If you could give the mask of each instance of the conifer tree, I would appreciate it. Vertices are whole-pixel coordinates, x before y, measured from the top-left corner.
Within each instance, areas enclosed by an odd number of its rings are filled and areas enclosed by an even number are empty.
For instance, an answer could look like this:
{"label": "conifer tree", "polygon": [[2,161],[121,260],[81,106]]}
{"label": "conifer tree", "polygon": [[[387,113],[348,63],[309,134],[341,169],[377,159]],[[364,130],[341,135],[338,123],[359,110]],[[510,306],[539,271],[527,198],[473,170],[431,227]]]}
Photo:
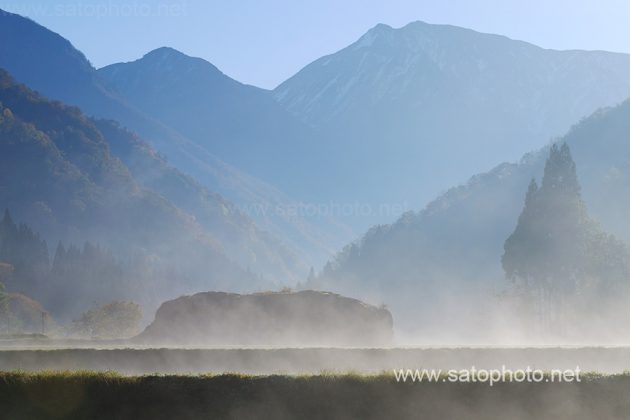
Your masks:
{"label": "conifer tree", "polygon": [[532,300],[543,327],[548,328],[550,323],[564,318],[567,307],[565,303],[578,295],[601,299],[603,292],[610,294],[611,290],[620,290],[627,287],[630,272],[629,253],[624,244],[603,232],[589,216],[581,196],[575,165],[568,146],[551,146],[540,189],[532,179],[526,194],[525,204],[514,231],[505,242],[502,264],[507,278],[513,280],[526,298]]}

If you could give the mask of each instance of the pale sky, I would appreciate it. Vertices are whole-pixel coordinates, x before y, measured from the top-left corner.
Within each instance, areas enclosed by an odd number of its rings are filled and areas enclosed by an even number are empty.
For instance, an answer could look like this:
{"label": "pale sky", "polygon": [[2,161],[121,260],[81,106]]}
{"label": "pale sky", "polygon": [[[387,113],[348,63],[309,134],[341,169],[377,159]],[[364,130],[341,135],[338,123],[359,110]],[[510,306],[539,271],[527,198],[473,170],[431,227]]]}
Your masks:
{"label": "pale sky", "polygon": [[0,0],[0,8],[25,15],[66,37],[98,67],[116,62],[135,60],[156,47],[170,46],[190,55],[201,57],[213,63],[228,75],[242,82],[271,89],[315,59],[343,48],[379,22],[399,27],[416,20],[432,23],[446,23],[527,41],[546,48],[565,49],[597,49],[630,53],[630,0],[533,0],[525,1],[495,0],[320,0],[316,1],[278,0],[92,0],[85,1]]}

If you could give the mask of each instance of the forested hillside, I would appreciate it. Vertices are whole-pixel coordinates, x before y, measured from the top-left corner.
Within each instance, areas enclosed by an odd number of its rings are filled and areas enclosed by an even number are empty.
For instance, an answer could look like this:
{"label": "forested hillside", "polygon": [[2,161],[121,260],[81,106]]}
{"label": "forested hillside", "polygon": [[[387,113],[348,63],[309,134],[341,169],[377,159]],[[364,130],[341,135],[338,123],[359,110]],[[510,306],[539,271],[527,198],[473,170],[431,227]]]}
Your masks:
{"label": "forested hillside", "polygon": [[[143,290],[153,290],[154,296],[139,296],[156,304],[165,296],[212,287],[223,287],[238,290],[260,287],[262,279],[227,259],[218,234],[238,239],[230,246],[241,247],[238,255],[246,255],[244,248],[253,256],[260,249],[260,261],[284,274],[287,267],[281,257],[272,254],[272,242],[265,244],[266,237],[220,198],[212,195],[170,167],[145,144],[128,133],[119,132],[115,149],[127,158],[140,176],[161,176],[190,189],[171,188],[180,195],[171,197],[180,201],[183,208],[187,200],[194,202],[182,209],[168,199],[168,184],[164,183],[160,193],[150,189],[150,181],[138,182],[127,166],[112,153],[106,138],[93,122],[76,109],[46,100],[23,86],[15,84],[5,71],[0,76],[0,161],[0,207],[7,208],[53,244],[59,240],[69,243],[81,244],[87,241],[98,243],[116,252],[118,258],[142,260],[150,269],[146,274],[148,285],[123,287],[121,294],[132,291],[138,296]],[[206,218],[204,226],[186,210],[191,210]],[[141,172],[142,164],[153,164],[153,172]],[[44,301],[47,287],[35,287]],[[110,128],[114,134],[120,129],[100,121],[101,126]],[[95,281],[93,287],[104,287]],[[290,265],[290,255],[285,255]]]}
{"label": "forested hillside", "polygon": [[[387,303],[399,319],[409,319],[408,328],[416,328],[418,323],[412,320],[423,319],[430,326],[433,320],[446,316],[473,319],[487,316],[488,306],[477,304],[498,295],[508,287],[501,264],[504,242],[513,233],[523,206],[523,201],[532,178],[541,179],[550,147],[545,147],[539,151],[525,155],[519,163],[503,163],[489,172],[472,177],[467,184],[451,189],[418,212],[409,212],[393,224],[374,227],[358,241],[349,245],[323,269],[312,285]],[[630,242],[630,234],[626,217],[630,202],[627,197],[630,190],[630,168],[627,157],[630,151],[627,139],[630,132],[630,101],[617,107],[599,111],[572,128],[562,139],[571,149],[581,189],[581,196],[591,216],[606,233],[613,234],[620,240]]]}

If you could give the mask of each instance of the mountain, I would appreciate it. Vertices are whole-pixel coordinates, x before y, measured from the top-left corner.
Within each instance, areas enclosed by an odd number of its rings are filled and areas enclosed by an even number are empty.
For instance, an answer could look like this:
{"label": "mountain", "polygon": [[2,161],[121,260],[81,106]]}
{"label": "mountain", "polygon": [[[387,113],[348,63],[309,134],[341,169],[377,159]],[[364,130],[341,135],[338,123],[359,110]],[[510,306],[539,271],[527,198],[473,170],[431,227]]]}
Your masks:
{"label": "mountain", "polygon": [[[351,230],[329,217],[312,217],[304,212],[292,211],[302,202],[282,192],[277,188],[227,163],[174,128],[136,108],[102,78],[82,54],[72,46],[69,41],[28,19],[11,13],[0,11],[0,36],[4,41],[0,46],[0,67],[7,69],[16,79],[46,96],[80,108],[83,112],[94,117],[118,121],[124,127],[137,133],[162,155],[168,159],[168,163],[195,180],[200,185],[225,197],[250,218],[275,241],[284,243],[286,248],[294,250],[302,261],[300,265],[304,267],[321,263],[337,248],[352,237]],[[274,100],[265,100],[259,89],[239,85],[236,90],[243,90],[248,101],[252,100],[252,110],[244,113],[251,116],[257,113],[270,118],[269,122],[272,126],[276,124],[270,115],[286,115]],[[181,103],[175,99],[171,104],[171,112],[176,112]],[[263,112],[261,103],[268,103],[275,111]],[[306,268],[292,274],[300,278],[306,275]],[[219,142],[208,142],[206,146],[219,145]],[[260,124],[267,124],[266,119],[261,117]]]}
{"label": "mountain", "polygon": [[[167,164],[151,147],[129,132],[108,121],[92,121],[77,109],[46,99],[22,85],[17,85],[5,71],[0,72],[0,207],[8,208],[52,243],[60,240],[77,243],[88,241],[99,243],[114,251],[117,257],[125,260],[144,258],[151,271],[142,273],[143,284],[128,284],[120,290],[122,297],[133,297],[156,305],[163,297],[212,288],[239,290],[255,290],[272,285],[271,280],[290,280],[298,262],[293,255],[226,201]],[[52,284],[29,285],[32,289],[19,290],[45,303],[59,292],[48,287]],[[245,266],[276,275],[265,280],[245,270]],[[237,257],[241,267],[226,256],[226,252]],[[26,288],[26,283],[15,287]]]}
{"label": "mountain", "polygon": [[[269,92],[259,88],[242,84],[228,77],[213,65],[203,59],[190,57],[171,48],[163,47],[150,52],[140,59],[132,62],[113,64],[98,70],[98,74],[117,92],[136,108],[175,129],[223,160],[254,175],[281,187],[288,187],[287,181],[296,182],[287,173],[296,171],[297,167],[286,167],[290,159],[283,159],[282,155],[290,156],[297,163],[295,156],[299,154],[300,145],[310,140],[309,128],[286,111],[273,98]],[[293,189],[300,187],[293,184]]]}
{"label": "mountain", "polygon": [[[407,330],[433,331],[435,337],[444,337],[450,332],[444,330],[444,320],[457,320],[460,330],[451,334],[479,341],[479,331],[467,327],[490,312],[489,303],[509,285],[500,266],[505,241],[513,233],[523,206],[523,200],[533,177],[540,180],[550,145],[537,151],[527,154],[517,163],[504,163],[485,173],[473,176],[466,184],[450,189],[418,212],[408,212],[393,224],[377,226],[371,229],[358,241],[349,245],[324,267],[322,271],[308,286],[350,294],[374,302],[385,302],[391,309],[398,324]],[[630,206],[630,144],[627,140],[630,132],[630,100],[616,107],[601,110],[574,126],[561,140],[571,148],[582,190],[582,196],[591,216],[607,232],[626,242],[630,242],[630,227],[627,222],[627,210]]]}
{"label": "mountain", "polygon": [[[418,208],[447,188],[465,181],[471,174],[486,170],[503,161],[511,161],[561,135],[575,122],[604,106],[615,105],[630,96],[630,55],[595,51],[562,51],[548,50],[523,42],[452,26],[414,22],[398,29],[379,24],[354,43],[342,50],[314,61],[275,89],[274,96],[280,104],[315,130],[322,149],[330,151],[322,181],[338,199],[352,199],[373,204],[407,202],[411,208]],[[376,223],[387,220],[382,217]]]}
{"label": "mountain", "polygon": [[166,160],[134,133],[120,127],[115,121],[98,120],[93,122],[107,140],[112,153],[120,158],[140,185],[158,193],[184,211],[219,241],[226,255],[241,265],[257,273],[263,273],[272,280],[284,284],[291,284],[302,280],[301,273],[308,269],[304,262],[290,249],[275,236],[261,229],[244,213],[236,206],[218,194],[210,191],[194,179],[168,164]]}
{"label": "mountain", "polygon": [[450,26],[432,25],[416,22],[399,29],[378,25],[349,47],[315,61],[271,92],[238,83],[204,59],[189,57],[170,48],[160,48],[133,62],[113,64],[98,71],[109,87],[137,109],[184,134],[202,148],[245,171],[271,183],[303,202],[327,205],[346,224],[358,229],[396,217],[405,209],[421,207],[440,191],[504,160],[512,160],[568,130],[571,124],[600,107],[615,104],[630,96],[630,55],[597,52],[545,50],[527,43]]}

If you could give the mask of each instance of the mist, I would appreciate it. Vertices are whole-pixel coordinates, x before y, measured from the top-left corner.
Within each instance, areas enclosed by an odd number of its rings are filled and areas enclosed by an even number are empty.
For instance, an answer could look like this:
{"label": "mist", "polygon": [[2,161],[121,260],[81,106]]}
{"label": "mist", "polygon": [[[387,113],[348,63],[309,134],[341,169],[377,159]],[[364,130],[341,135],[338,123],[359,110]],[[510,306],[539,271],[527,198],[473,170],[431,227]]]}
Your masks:
{"label": "mist", "polygon": [[[624,412],[630,345],[630,227],[627,216],[630,205],[630,55],[606,51],[550,50],[525,42],[455,26],[412,21],[399,27],[377,24],[343,48],[315,60],[269,91],[240,82],[210,62],[166,46],[150,50],[132,60],[95,68],[74,42],[30,19],[0,10],[0,381],[18,418],[99,418],[95,413],[154,413],[158,419],[190,405],[189,417],[247,418],[255,406],[280,418],[317,418],[317,405],[332,418],[412,418],[420,400],[431,417],[495,418],[562,418],[557,413],[599,413],[612,419]],[[538,371],[541,381],[514,381],[504,370]],[[555,372],[584,373],[584,381],[553,383]],[[480,371],[500,372],[496,388],[479,379]],[[349,401],[358,392],[364,408]],[[405,384],[409,373],[419,392]],[[299,396],[308,390],[313,397],[308,402]]]}

